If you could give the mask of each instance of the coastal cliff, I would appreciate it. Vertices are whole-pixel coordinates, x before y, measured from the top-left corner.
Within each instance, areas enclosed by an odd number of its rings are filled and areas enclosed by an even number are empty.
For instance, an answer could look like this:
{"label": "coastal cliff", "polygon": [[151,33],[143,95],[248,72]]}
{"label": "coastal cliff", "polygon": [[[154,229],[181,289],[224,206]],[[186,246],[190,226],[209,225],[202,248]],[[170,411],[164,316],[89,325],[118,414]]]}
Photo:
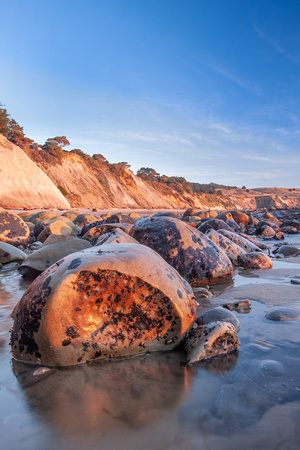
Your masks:
{"label": "coastal cliff", "polygon": [[153,177],[148,179],[135,175],[128,167],[127,163],[110,164],[102,155],[89,156],[82,152],[60,150],[57,154],[49,154],[40,147],[29,147],[22,149],[8,141],[4,136],[0,135],[0,155],[1,161],[0,176],[0,206],[6,208],[56,208],[60,209],[83,208],[109,209],[115,208],[154,209],[183,209],[191,207],[202,209],[243,209],[250,210],[266,208],[295,208],[300,207],[300,189],[289,189],[269,188],[255,190],[224,186],[213,189],[199,190],[200,185],[196,186],[179,177]]}
{"label": "coastal cliff", "polygon": [[21,148],[13,144],[0,134],[0,206],[8,209],[19,208],[55,208],[66,209],[70,208],[70,204],[51,180],[24,152]]}

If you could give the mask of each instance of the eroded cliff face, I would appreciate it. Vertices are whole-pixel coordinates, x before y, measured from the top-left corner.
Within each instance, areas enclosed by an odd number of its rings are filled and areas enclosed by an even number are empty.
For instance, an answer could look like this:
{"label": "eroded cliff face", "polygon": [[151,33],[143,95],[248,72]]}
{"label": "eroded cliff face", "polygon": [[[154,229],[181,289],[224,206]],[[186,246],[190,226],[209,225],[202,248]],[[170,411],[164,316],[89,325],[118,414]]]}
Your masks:
{"label": "eroded cliff face", "polygon": [[[7,208],[53,208],[57,209],[84,208],[110,209],[115,208],[150,209],[185,209],[191,207],[202,209],[242,209],[247,210],[281,208],[293,208],[300,207],[300,189],[294,190],[282,189],[273,194],[272,187],[268,190],[222,189],[222,195],[194,193],[181,186],[177,190],[165,183],[153,180],[148,182],[135,175],[122,164],[110,164],[103,158],[102,162],[96,161],[92,158],[71,152],[63,152],[60,158],[53,157],[49,158],[42,149],[28,150],[28,155],[21,149],[10,142],[0,134],[0,206]],[[66,192],[65,198],[56,187],[61,186]]]}
{"label": "eroded cliff face", "polygon": [[66,209],[70,208],[70,204],[61,193],[50,178],[26,155],[22,149],[8,141],[4,136],[0,135],[0,206],[7,209],[20,208],[55,208]]}

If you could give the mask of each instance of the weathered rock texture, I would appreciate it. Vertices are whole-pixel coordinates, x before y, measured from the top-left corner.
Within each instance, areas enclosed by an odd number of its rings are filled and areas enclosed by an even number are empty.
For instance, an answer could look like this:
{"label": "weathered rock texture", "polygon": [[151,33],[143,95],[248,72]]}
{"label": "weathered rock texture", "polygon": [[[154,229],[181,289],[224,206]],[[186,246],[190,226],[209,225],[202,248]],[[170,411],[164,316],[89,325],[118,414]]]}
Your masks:
{"label": "weathered rock texture", "polygon": [[8,140],[0,134],[0,206],[11,209],[23,208],[25,207],[32,208],[57,208],[70,209],[69,203],[46,174],[28,157],[22,149],[8,141]]}
{"label": "weathered rock texture", "polygon": [[196,316],[196,301],[192,290],[182,277],[157,254],[147,247],[139,244],[123,244],[109,244],[75,253],[58,262],[45,271],[33,282],[20,301],[14,315],[15,319],[11,336],[12,352],[15,359],[50,366],[64,366],[77,364],[96,359],[124,356],[152,351],[170,350],[178,345],[192,326]]}
{"label": "weathered rock texture", "polygon": [[141,219],[131,229],[130,234],[139,242],[150,247],[158,253],[190,283],[195,286],[201,284],[218,280],[229,277],[233,271],[233,267],[229,259],[221,248],[199,231],[190,227],[183,222],[175,218],[161,216],[163,217],[156,217]]}

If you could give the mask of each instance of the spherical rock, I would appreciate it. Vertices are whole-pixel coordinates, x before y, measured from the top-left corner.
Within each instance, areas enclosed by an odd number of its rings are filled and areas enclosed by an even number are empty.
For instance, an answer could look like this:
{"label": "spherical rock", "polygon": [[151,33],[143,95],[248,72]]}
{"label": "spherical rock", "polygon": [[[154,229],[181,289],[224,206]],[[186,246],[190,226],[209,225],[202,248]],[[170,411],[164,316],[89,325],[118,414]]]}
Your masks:
{"label": "spherical rock", "polygon": [[225,308],[228,309],[231,311],[233,311],[233,310],[241,314],[246,314],[250,313],[251,309],[251,302],[248,300],[239,300],[237,301],[233,301],[222,305],[224,309]]}
{"label": "spherical rock", "polygon": [[199,211],[193,214],[193,215],[198,217],[202,219],[207,218],[207,219],[212,218],[213,218],[218,214],[216,213],[214,214],[213,212],[205,211]]}
{"label": "spherical rock", "polygon": [[31,233],[31,230],[33,233],[35,225],[33,223],[29,222],[26,222],[25,220],[25,222],[28,227]]}
{"label": "spherical rock", "polygon": [[268,256],[261,252],[260,253],[256,252],[249,252],[245,254],[238,256],[238,264],[242,267],[246,269],[260,269],[264,270],[266,269],[270,269],[274,266],[272,261]]}
{"label": "spherical rock", "polygon": [[282,306],[282,307],[277,308],[267,313],[265,317],[269,320],[274,321],[289,321],[300,320],[300,310]]}
{"label": "spherical rock", "polygon": [[219,322],[217,321],[231,323],[235,328],[238,331],[240,327],[240,323],[236,315],[232,312],[225,308],[221,306],[208,310],[196,318],[196,323],[199,325],[206,325],[212,322]]}
{"label": "spherical rock", "polygon": [[299,232],[300,232],[298,228],[290,226],[281,226],[281,229],[283,233],[290,234],[299,234]]}
{"label": "spherical rock", "polygon": [[234,264],[235,265],[237,265],[237,259],[238,255],[246,254],[245,250],[238,245],[233,242],[225,236],[212,229],[206,233],[207,236],[226,253],[229,258]]}
{"label": "spherical rock", "polygon": [[15,261],[22,261],[27,257],[26,253],[12,245],[5,242],[0,241],[0,263],[4,264],[9,263]]}
{"label": "spherical rock", "polygon": [[271,227],[267,225],[266,225],[262,228],[261,232],[261,236],[264,238],[265,238],[269,239],[274,237],[276,233],[274,229]]}
{"label": "spherical rock", "polygon": [[95,245],[98,246],[105,244],[120,243],[133,243],[138,244],[138,242],[132,237],[127,233],[120,228],[115,227],[115,230],[108,233],[106,233],[99,237]]}
{"label": "spherical rock", "polygon": [[300,231],[300,221],[297,219],[286,219],[288,220],[284,220],[280,225],[280,228],[283,229],[283,228],[287,228],[292,227],[290,228],[295,228]]}
{"label": "spherical rock", "polygon": [[31,216],[30,220],[33,224],[37,224],[39,222],[48,221],[48,220],[53,218],[57,218],[57,214],[55,212],[51,211],[41,211]]}
{"label": "spherical rock", "polygon": [[31,285],[22,298],[16,310],[11,336],[12,354],[18,360],[49,366],[65,366],[78,364],[97,359],[132,355],[152,351],[171,350],[179,344],[194,323],[196,312],[196,303],[192,289],[184,279],[156,253],[141,244],[107,244],[100,247],[95,247],[68,256],[42,273]]}
{"label": "spherical rock", "polygon": [[63,236],[70,235],[76,235],[76,233],[74,229],[66,223],[62,221],[58,220],[55,220],[57,221],[51,223],[44,228],[42,232],[38,235],[37,240],[41,241],[39,242],[44,242],[49,236],[53,234],[56,235],[65,235]]}
{"label": "spherical rock", "polygon": [[190,332],[185,343],[185,349],[187,353],[187,364],[192,364],[198,362],[204,361],[219,355],[228,354],[238,350],[239,346],[239,341],[235,327],[231,323],[218,321],[216,322],[212,322],[206,325],[198,326],[197,328],[193,328]]}
{"label": "spherical rock", "polygon": [[274,233],[281,231],[279,227],[273,223],[267,220],[263,220],[265,221],[260,221],[256,226],[256,234],[261,236],[267,226],[273,229],[274,231]]}
{"label": "spherical rock", "polygon": [[221,278],[230,276],[233,271],[233,267],[229,259],[221,249],[202,233],[186,224],[180,220],[168,217],[162,217],[160,218],[148,218],[139,220],[130,231],[130,235],[142,244],[146,245],[156,251],[189,282],[195,285],[214,281]]}
{"label": "spherical rock", "polygon": [[286,244],[282,245],[277,249],[276,254],[278,254],[284,257],[298,256],[300,252],[300,250],[296,247],[292,245],[289,245]]}
{"label": "spherical rock", "polygon": [[0,209],[0,241],[6,242],[9,244],[16,246],[22,245],[25,246],[28,244],[30,237],[30,231],[28,227],[24,221],[19,216],[1,208]]}
{"label": "spherical rock", "polygon": [[217,231],[221,229],[227,230],[229,231],[233,231],[233,230],[230,225],[227,224],[224,220],[216,219],[209,219],[197,226],[197,229],[203,233],[205,233],[211,228]]}
{"label": "spherical rock", "polygon": [[222,220],[226,222],[228,221],[226,220],[234,220],[231,213],[229,212],[222,212],[224,213],[219,213],[216,217],[216,219]]}
{"label": "spherical rock", "polygon": [[61,217],[65,217],[72,221],[76,220],[75,219],[79,214],[78,212],[72,211],[68,211],[64,212],[61,216]]}
{"label": "spherical rock", "polygon": [[60,260],[64,257],[72,253],[92,247],[88,241],[84,240],[74,237],[69,236],[65,240],[50,244],[43,244],[39,249],[32,253],[28,255],[19,268],[19,272],[24,276],[31,277],[35,277],[48,268],[53,264]]}
{"label": "spherical rock", "polygon": [[73,221],[73,223],[81,228],[83,228],[86,224],[94,222],[98,220],[99,220],[96,216],[89,214],[79,214]]}
{"label": "spherical rock", "polygon": [[200,212],[200,210],[195,208],[188,208],[183,214],[183,218],[186,217],[195,215],[196,213]]}
{"label": "spherical rock", "polygon": [[254,244],[257,247],[262,250],[270,250],[270,246],[264,243],[259,241],[257,238],[244,233],[238,233],[240,234],[238,235],[243,237]]}
{"label": "spherical rock", "polygon": [[220,228],[219,233],[223,235],[242,248],[247,252],[251,252],[254,251],[261,252],[260,248],[249,240],[239,235],[233,231],[223,230],[225,229],[221,229]]}
{"label": "spherical rock", "polygon": [[231,213],[233,219],[236,223],[240,224],[242,223],[246,228],[249,223],[249,216],[245,213],[241,211],[234,210],[229,212]]}
{"label": "spherical rock", "polygon": [[[182,221],[189,223],[192,223],[197,224],[201,223],[201,219],[202,220],[199,216],[195,215],[191,216],[184,216],[186,217],[182,218]],[[155,217],[154,215],[153,217]]]}
{"label": "spherical rock", "polygon": [[120,213],[116,214],[113,214],[109,216],[106,220],[106,223],[110,224],[115,223],[122,223],[133,224],[137,221],[134,218],[129,215],[128,215]]}
{"label": "spherical rock", "polygon": [[117,229],[122,229],[124,232],[129,233],[133,225],[131,224],[120,223],[116,223],[110,224],[103,223],[101,224],[96,226],[89,229],[82,237],[82,239],[87,240],[94,246],[97,242],[100,236],[104,235],[104,234],[113,232]]}

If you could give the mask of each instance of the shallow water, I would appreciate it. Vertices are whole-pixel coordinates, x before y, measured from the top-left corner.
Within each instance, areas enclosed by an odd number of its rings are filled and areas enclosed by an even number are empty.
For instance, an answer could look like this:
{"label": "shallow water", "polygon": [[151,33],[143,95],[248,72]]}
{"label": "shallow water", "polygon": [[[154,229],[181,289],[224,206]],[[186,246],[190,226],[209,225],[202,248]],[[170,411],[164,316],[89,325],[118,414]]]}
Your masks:
{"label": "shallow water", "polygon": [[[254,297],[249,296],[252,306],[250,314],[237,314],[242,327],[239,332],[240,346],[239,353],[223,358],[215,358],[210,364],[188,367],[181,364],[183,355],[178,352],[147,355],[136,358],[56,370],[33,367],[12,361],[9,346],[10,313],[29,284],[20,277],[16,270],[6,267],[0,271],[0,402],[1,448],[20,449],[142,449],[266,449],[295,449],[300,446],[300,320],[285,322],[273,322],[265,318],[265,314],[272,308],[272,296],[278,296],[279,288],[290,289],[288,298],[293,307],[300,307],[300,286],[290,286],[290,277],[300,273],[300,263],[296,261],[292,263],[287,260],[275,261],[274,269],[267,271],[243,271],[235,276],[234,285],[246,295],[250,286],[257,284],[258,290],[267,283],[270,300],[268,304],[256,301]],[[227,298],[235,290],[229,287],[226,291]],[[222,294],[213,301],[222,300]],[[223,288],[214,291],[219,295]],[[286,304],[286,299],[282,298],[282,304]]]}

